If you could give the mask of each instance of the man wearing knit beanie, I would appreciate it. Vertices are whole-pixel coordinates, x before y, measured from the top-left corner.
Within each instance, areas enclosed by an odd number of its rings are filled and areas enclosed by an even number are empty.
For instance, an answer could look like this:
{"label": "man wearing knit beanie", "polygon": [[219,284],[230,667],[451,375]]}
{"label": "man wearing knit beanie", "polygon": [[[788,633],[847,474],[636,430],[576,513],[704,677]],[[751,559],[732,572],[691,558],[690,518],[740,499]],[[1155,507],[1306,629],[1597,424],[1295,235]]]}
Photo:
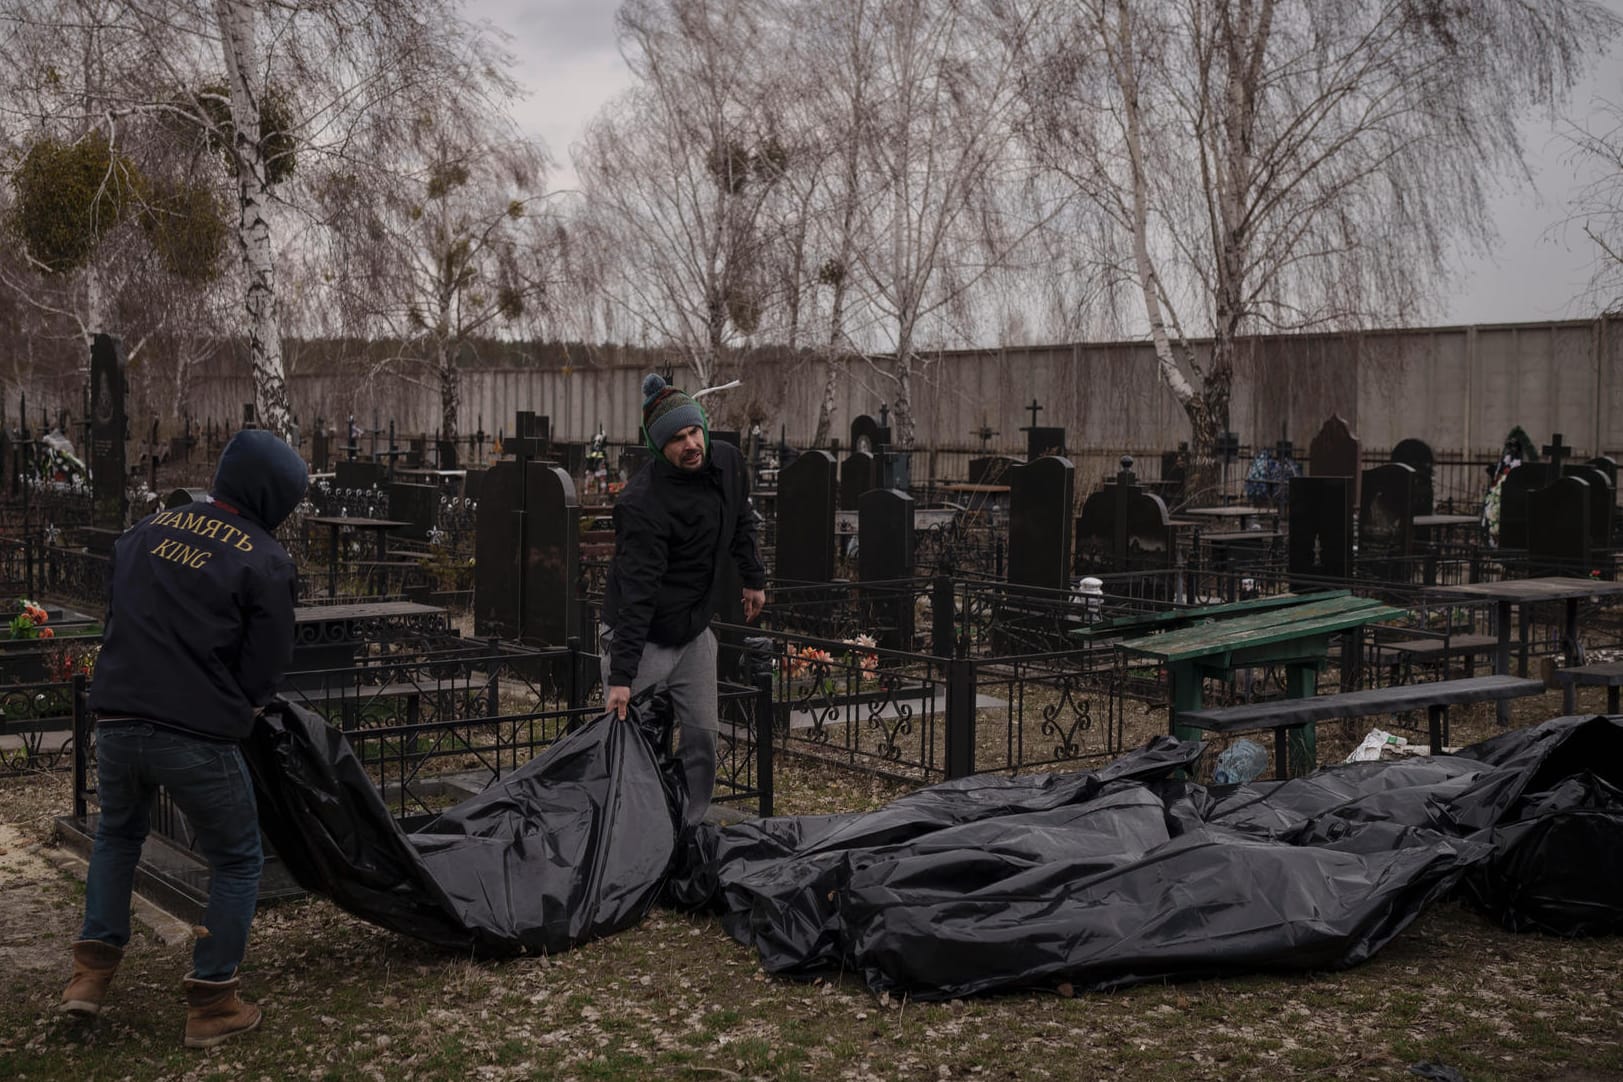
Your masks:
{"label": "man wearing knit beanie", "polygon": [[695,400],[652,373],[643,380],[642,434],[656,457],[629,480],[613,510],[616,543],[605,591],[601,654],[606,707],[623,717],[631,695],[650,687],[669,693],[680,732],[678,754],[688,786],[688,824],[700,822],[709,806],[715,778],[718,719],[717,644],[709,625],[720,605],[726,560],[735,566],[743,585],[742,599],[745,621],[755,620],[765,602],[765,570],[759,555],[742,454],[728,443],[709,444],[706,414]]}

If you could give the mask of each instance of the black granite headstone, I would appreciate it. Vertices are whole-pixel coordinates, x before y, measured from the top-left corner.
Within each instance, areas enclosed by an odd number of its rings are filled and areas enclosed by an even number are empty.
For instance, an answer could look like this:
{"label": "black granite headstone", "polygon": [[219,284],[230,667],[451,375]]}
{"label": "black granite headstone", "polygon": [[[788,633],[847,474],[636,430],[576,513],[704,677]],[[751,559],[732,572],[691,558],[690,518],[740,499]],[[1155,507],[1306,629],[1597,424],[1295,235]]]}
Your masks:
{"label": "black granite headstone", "polygon": [[1311,442],[1309,452],[1309,475],[1313,477],[1346,477],[1350,483],[1347,489],[1349,522],[1353,511],[1359,504],[1361,473],[1361,441],[1351,430],[1346,420],[1334,413],[1324,423]]}
{"label": "black granite headstone", "polygon": [[1530,568],[1535,575],[1558,575],[1586,577],[1591,569],[1591,521],[1590,516],[1591,484],[1578,477],[1566,476],[1530,493],[1527,501],[1532,524],[1528,537],[1528,556]]}
{"label": "black granite headstone", "polygon": [[1532,520],[1528,497],[1532,492],[1547,485],[1556,479],[1553,468],[1546,462],[1525,463],[1510,470],[1500,483],[1500,523],[1498,544],[1501,549],[1524,550],[1528,548]]}
{"label": "black granite headstone", "polygon": [[521,410],[516,412],[515,436],[520,439],[532,439],[538,441],[543,449],[550,443],[550,418],[546,415],[537,415],[533,411]]}
{"label": "black granite headstone", "polygon": [[1013,584],[1059,590],[1068,587],[1071,565],[1071,527],[1074,514],[1075,468],[1067,458],[1049,455],[1037,458],[1011,471],[1008,581]]}
{"label": "black granite headstone", "polygon": [[1352,478],[1339,476],[1291,477],[1288,517],[1288,569],[1294,588],[1300,578],[1345,580],[1351,577],[1353,524],[1350,509]]}
{"label": "black granite headstone", "polygon": [[1021,459],[1006,455],[991,455],[971,459],[968,464],[967,481],[971,484],[1007,484],[1008,474],[1011,469],[1023,464]]}
{"label": "black granite headstone", "polygon": [[911,487],[911,452],[886,449],[879,458],[879,487],[906,491]]}
{"label": "black granite headstone", "polygon": [[440,439],[436,441],[436,467],[441,470],[453,470],[458,469],[458,456],[456,440]]}
{"label": "black granite headstone", "polygon": [[523,475],[520,462],[502,461],[494,464],[482,473],[477,485],[479,491],[475,535],[474,608],[475,635],[516,640],[521,632],[524,518],[523,503]]}
{"label": "black granite headstone", "polygon": [[336,463],[335,476],[335,486],[340,489],[367,490],[380,487],[386,482],[387,468],[382,462],[344,459]]}
{"label": "black granite headstone", "polygon": [[840,466],[839,509],[849,511],[858,511],[861,496],[879,486],[878,460],[872,452],[859,450],[851,453]]}
{"label": "black granite headstone", "polygon": [[312,434],[311,441],[311,465],[313,472],[322,473],[329,472],[331,464],[331,439],[328,433],[319,426]]}
{"label": "black granite headstone", "polygon": [[402,465],[408,469],[421,469],[425,467],[427,458],[427,438],[422,436],[408,438],[406,452],[402,457]]}
{"label": "black granite headstone", "polygon": [[461,492],[462,498],[476,502],[480,499],[483,481],[488,471],[488,467],[467,468],[461,484]]}
{"label": "black granite headstone", "polygon": [[850,428],[850,445],[853,450],[861,450],[876,453],[890,444],[891,434],[889,427],[882,424],[869,415],[864,414],[859,416],[852,421]]}
{"label": "black granite headstone", "polygon": [[1615,511],[1615,492],[1611,477],[1601,468],[1584,463],[1564,466],[1562,475],[1581,479],[1589,484],[1588,502],[1589,508],[1590,535],[1589,542],[1592,549],[1604,549],[1609,547],[1611,524]]}
{"label": "black granite headstone", "polygon": [[1359,521],[1359,559],[1366,564],[1377,578],[1394,579],[1401,576],[1400,564],[1390,562],[1409,556],[1412,550],[1414,487],[1417,482],[1416,469],[1403,463],[1390,463],[1363,472]]}
{"label": "black granite headstone", "polygon": [[1608,476],[1614,497],[1617,487],[1618,463],[1610,457],[1602,455],[1588,460],[1583,464],[1599,469]]}
{"label": "black granite headstone", "polygon": [[119,339],[103,334],[94,336],[91,352],[90,440],[89,463],[92,475],[93,501],[92,526],[98,529],[122,532],[127,524],[126,459],[127,416],[125,410],[126,383],[124,350]]}
{"label": "black granite headstone", "polygon": [[709,433],[710,441],[726,443],[742,451],[742,440],[741,433],[737,430],[731,430],[711,429]]}
{"label": "black granite headstone", "polygon": [[1077,573],[1156,570],[1173,567],[1175,556],[1173,531],[1164,500],[1136,483],[1130,456],[1123,456],[1123,466],[1114,480],[1093,493],[1085,502],[1075,524],[1075,569]]}
{"label": "black granite headstone", "polygon": [[[906,492],[892,489],[876,489],[863,494],[858,507],[859,552],[858,557],[859,578],[865,584],[898,583],[912,578],[914,567],[914,501]],[[868,585],[861,591],[870,631],[884,648],[899,650],[913,649],[913,589],[897,585],[883,586]]]}
{"label": "black granite headstone", "polygon": [[1029,462],[1045,456],[1063,456],[1067,453],[1065,441],[1067,431],[1062,427],[1032,426],[1025,429],[1028,439],[1027,458]]}
{"label": "black granite headstone", "polygon": [[1181,442],[1177,450],[1162,452],[1161,459],[1160,488],[1159,493],[1166,502],[1177,505],[1182,503],[1190,464],[1190,454],[1188,442]]}
{"label": "black granite headstone", "polygon": [[775,578],[782,582],[827,583],[833,579],[835,560],[835,508],[836,502],[835,461],[828,452],[808,450],[779,472],[777,502],[778,512]]}
{"label": "black granite headstone", "polygon": [[579,633],[579,606],[575,600],[579,585],[579,505],[573,481],[563,469],[538,462],[527,463],[522,592],[523,602],[521,640],[530,644],[562,646]]}
{"label": "black granite headstone", "polygon": [[1407,438],[1398,443],[1393,449],[1391,458],[1393,462],[1411,466],[1415,471],[1414,487],[1412,491],[1412,515],[1431,515],[1434,507],[1433,482],[1435,457],[1431,447],[1421,439]]}
{"label": "black granite headstone", "polygon": [[439,505],[440,492],[437,486],[394,482],[388,486],[388,518],[409,523],[395,531],[400,537],[426,541],[435,524]]}

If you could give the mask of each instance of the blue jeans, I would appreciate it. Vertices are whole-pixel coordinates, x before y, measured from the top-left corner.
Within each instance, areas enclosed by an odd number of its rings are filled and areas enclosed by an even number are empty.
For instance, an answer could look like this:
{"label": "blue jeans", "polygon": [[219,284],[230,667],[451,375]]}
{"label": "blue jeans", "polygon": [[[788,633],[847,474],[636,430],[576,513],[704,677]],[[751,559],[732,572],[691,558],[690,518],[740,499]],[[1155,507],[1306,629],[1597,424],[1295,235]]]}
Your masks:
{"label": "blue jeans", "polygon": [[100,816],[86,883],[86,914],[80,938],[97,940],[122,948],[129,941],[131,898],[134,874],[149,827],[150,810],[156,790],[161,786],[185,815],[210,868],[210,894],[203,925],[210,933],[196,940],[193,955],[194,976],[204,981],[230,980],[242,960],[256,903],[263,860],[254,791],[241,753],[237,745],[207,741],[144,723],[98,728],[96,739]]}

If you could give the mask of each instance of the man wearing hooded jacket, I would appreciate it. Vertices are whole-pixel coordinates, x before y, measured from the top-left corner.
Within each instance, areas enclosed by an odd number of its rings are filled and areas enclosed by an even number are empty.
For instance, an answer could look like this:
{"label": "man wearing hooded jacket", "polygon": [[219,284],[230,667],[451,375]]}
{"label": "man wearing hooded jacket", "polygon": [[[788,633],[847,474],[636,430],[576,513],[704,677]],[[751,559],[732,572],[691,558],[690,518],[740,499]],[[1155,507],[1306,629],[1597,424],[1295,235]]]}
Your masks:
{"label": "man wearing hooded jacket", "polygon": [[656,457],[627,483],[614,507],[615,550],[605,590],[601,654],[606,707],[623,717],[631,695],[651,686],[669,693],[681,736],[677,752],[687,783],[687,823],[699,823],[710,805],[716,770],[716,735],[718,728],[717,642],[708,625],[719,605],[725,561],[731,561],[740,573],[745,621],[752,621],[764,606],[766,575],[758,550],[742,455],[730,444],[709,442],[706,416],[695,400],[654,374],[644,378],[643,434]]}
{"label": "man wearing hooded jacket", "polygon": [[244,430],[231,439],[219,461],[209,499],[146,517],[121,536],[114,547],[103,645],[88,698],[95,720],[100,814],[87,880],[84,925],[73,947],[74,972],[63,998],[63,1011],[95,1016],[130,936],[130,896],[154,793],[161,786],[186,815],[210,868],[210,898],[184,986],[188,1006],[185,1045],[206,1048],[257,1026],[261,1011],[238,997],[238,973],[255,909],[262,859],[255,796],[239,745],[281,681],[292,656],[296,588],[294,564],[272,533],[303,498],[308,472],[297,451],[267,430]]}

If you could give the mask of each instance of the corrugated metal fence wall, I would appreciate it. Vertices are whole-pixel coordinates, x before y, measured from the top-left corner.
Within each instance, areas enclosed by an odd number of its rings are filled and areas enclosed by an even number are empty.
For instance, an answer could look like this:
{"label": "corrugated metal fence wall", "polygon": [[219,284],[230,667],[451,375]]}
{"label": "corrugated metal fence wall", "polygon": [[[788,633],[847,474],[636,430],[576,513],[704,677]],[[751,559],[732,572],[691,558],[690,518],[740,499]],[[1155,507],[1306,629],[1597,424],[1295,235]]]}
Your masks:
{"label": "corrugated metal fence wall", "polygon": [[[1268,445],[1284,435],[1303,447],[1333,411],[1345,416],[1368,450],[1387,448],[1408,435],[1426,439],[1440,454],[1493,455],[1510,427],[1519,423],[1540,441],[1558,430],[1580,453],[1623,452],[1623,317],[1579,321],[1258,338],[1243,343],[1236,367],[1231,426],[1245,444]],[[1117,343],[948,352],[925,358],[913,385],[920,447],[978,449],[973,433],[983,422],[998,432],[990,448],[1018,453],[1031,415],[1022,408],[1035,398],[1043,407],[1037,423],[1066,427],[1070,446],[1091,456],[1172,448],[1189,433],[1182,411],[1158,378],[1149,344]],[[514,369],[468,370],[463,373],[462,430],[510,428],[516,409],[549,414],[557,438],[585,439],[602,423],[612,440],[634,440],[642,369],[585,367],[568,370]],[[318,415],[336,421],[352,413],[368,426],[374,414],[403,434],[437,429],[440,408],[435,387],[388,374],[376,377],[295,374],[290,385],[295,410],[307,425]],[[748,405],[775,437],[781,425],[792,443],[805,444],[813,433],[823,376],[813,361],[760,362],[742,375],[747,386],[730,392],[719,413],[735,422]],[[842,380],[835,418],[835,434],[844,435],[853,416],[876,411],[894,392],[875,366],[854,360]],[[213,372],[195,378],[191,405],[194,418],[237,419],[251,394],[246,374]]]}

